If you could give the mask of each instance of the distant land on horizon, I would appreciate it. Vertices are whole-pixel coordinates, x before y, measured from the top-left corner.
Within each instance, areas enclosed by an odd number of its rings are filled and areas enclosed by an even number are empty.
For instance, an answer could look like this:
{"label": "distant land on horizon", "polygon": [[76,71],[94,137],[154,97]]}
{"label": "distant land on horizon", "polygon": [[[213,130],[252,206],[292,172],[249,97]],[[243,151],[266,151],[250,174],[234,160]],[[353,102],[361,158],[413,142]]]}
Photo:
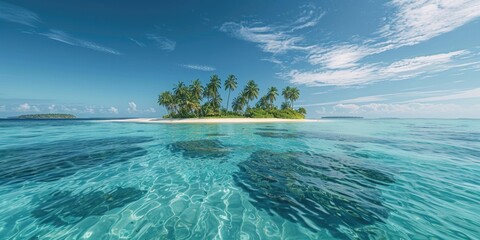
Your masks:
{"label": "distant land on horizon", "polygon": [[14,117],[10,117],[10,119],[72,119],[76,118],[76,116],[71,114],[28,114],[26,115],[22,115]]}

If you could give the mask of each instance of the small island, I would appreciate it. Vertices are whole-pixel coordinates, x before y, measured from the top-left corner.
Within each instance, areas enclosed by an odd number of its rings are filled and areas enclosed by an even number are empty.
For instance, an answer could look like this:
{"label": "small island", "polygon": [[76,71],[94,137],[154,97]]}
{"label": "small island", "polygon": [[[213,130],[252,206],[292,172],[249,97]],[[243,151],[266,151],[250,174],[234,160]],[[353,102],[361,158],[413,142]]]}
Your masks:
{"label": "small island", "polygon": [[[162,118],[178,118],[182,119],[189,118],[263,118],[290,119],[304,119],[306,114],[305,108],[294,109],[293,104],[299,98],[300,94],[298,88],[288,86],[282,90],[281,94],[285,98],[279,109],[274,103],[279,95],[279,90],[275,87],[269,87],[265,95],[259,97],[260,90],[257,84],[253,80],[249,80],[246,85],[237,96],[232,99],[230,111],[230,98],[231,94],[237,87],[237,78],[233,75],[229,75],[223,84],[224,90],[228,92],[226,104],[222,107],[222,99],[219,92],[222,88],[222,80],[216,75],[212,75],[208,84],[204,87],[198,78],[187,85],[181,81],[175,85],[172,92],[168,91],[161,93],[158,97],[158,104],[166,108],[168,114]],[[252,108],[249,104],[257,99],[259,99]]]}
{"label": "small island", "polygon": [[76,118],[76,116],[71,114],[30,114],[26,115],[22,115],[12,118],[19,119],[72,119]]}

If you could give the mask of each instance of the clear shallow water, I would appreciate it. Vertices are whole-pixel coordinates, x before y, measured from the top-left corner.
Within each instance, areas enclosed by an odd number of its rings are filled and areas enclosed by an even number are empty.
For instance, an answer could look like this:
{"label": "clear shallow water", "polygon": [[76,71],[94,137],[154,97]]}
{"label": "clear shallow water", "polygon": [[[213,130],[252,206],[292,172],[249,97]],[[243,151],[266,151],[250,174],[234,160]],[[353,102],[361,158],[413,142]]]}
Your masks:
{"label": "clear shallow water", "polygon": [[157,124],[105,123],[89,121],[15,121],[0,121],[0,239],[284,239],[476,239],[480,229],[480,120],[336,120],[324,123],[169,125]]}

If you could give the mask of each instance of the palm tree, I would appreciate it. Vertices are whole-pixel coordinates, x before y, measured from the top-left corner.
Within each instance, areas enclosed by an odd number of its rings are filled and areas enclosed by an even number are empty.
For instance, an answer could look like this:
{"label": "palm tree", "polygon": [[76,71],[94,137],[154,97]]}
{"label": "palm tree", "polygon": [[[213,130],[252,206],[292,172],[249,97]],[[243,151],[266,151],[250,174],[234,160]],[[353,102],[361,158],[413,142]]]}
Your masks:
{"label": "palm tree", "polygon": [[181,81],[179,81],[174,87],[174,94],[179,97],[182,98],[184,97],[187,91],[186,85]]}
{"label": "palm tree", "polygon": [[190,86],[190,91],[194,98],[199,102],[200,102],[202,97],[203,91],[203,87],[199,79],[195,79]]}
{"label": "palm tree", "polygon": [[198,115],[200,108],[200,103],[202,99],[202,95],[204,90],[202,85],[199,79],[195,79],[197,80],[192,81],[192,83],[189,87],[189,93],[187,97],[187,101],[186,106],[188,112],[193,112],[195,116],[199,116]]}
{"label": "palm tree", "polygon": [[263,96],[262,96],[257,103],[255,107],[258,108],[264,109],[265,110],[269,108],[270,108],[270,104],[268,99],[267,96],[267,95]]}
{"label": "palm tree", "polygon": [[224,84],[225,90],[226,90],[230,91],[228,93],[227,103],[226,108],[228,113],[229,101],[230,95],[232,91],[234,91],[237,87],[237,80],[235,76],[233,75],[229,75],[227,78],[227,79]]}
{"label": "palm tree", "polygon": [[239,96],[234,98],[233,100],[232,107],[233,111],[238,112],[243,111],[243,109],[246,103],[246,100],[242,93]]}
{"label": "palm tree", "polygon": [[221,82],[220,78],[216,75],[212,75],[209,84],[207,85],[207,89],[208,93],[210,96],[211,97],[218,95],[218,90],[221,86]]}
{"label": "palm tree", "polygon": [[298,112],[304,115],[306,115],[306,113],[307,113],[305,108],[301,107],[298,109]]}
{"label": "palm tree", "polygon": [[211,102],[210,100],[211,105],[216,113],[219,113],[220,112],[220,108],[222,100],[223,99],[219,96],[221,95],[215,95],[211,100]]}
{"label": "palm tree", "polygon": [[187,100],[189,93],[188,89],[185,84],[181,81],[180,81],[175,85],[174,90],[174,98],[179,107],[179,113],[181,117],[186,116],[186,115],[189,111],[187,108]]}
{"label": "palm tree", "polygon": [[189,114],[193,112],[193,113],[196,117],[200,109],[200,103],[197,97],[190,91],[187,95],[187,96],[184,107],[185,107],[185,113],[187,113]]}
{"label": "palm tree", "polygon": [[[282,94],[285,100],[286,105],[289,106],[290,106],[289,101],[290,103],[291,93],[292,88],[289,86],[288,86],[282,90]],[[282,110],[283,108],[283,102],[282,104]]]}
{"label": "palm tree", "polygon": [[170,115],[175,111],[174,102],[174,98],[170,91],[165,91],[160,94],[158,98],[158,103],[160,106],[164,106],[167,110],[168,114]]}
{"label": "palm tree", "polygon": [[220,105],[222,100],[219,95],[218,90],[221,86],[221,82],[220,78],[216,75],[213,75],[210,80],[210,81],[207,85],[206,89],[204,91],[204,96],[208,98],[208,105],[212,106],[213,107],[215,112],[219,112]]}
{"label": "palm tree", "polygon": [[269,108],[270,107],[273,107],[273,104],[276,99],[276,96],[278,96],[278,91],[276,87],[270,87],[268,90],[266,97],[266,98],[270,104]]}
{"label": "palm tree", "polygon": [[249,105],[249,101],[253,100],[257,98],[258,98],[259,90],[258,86],[253,80],[249,80],[246,85],[243,92],[244,96],[247,101],[247,108]]}
{"label": "palm tree", "polygon": [[300,95],[299,89],[297,87],[293,87],[292,89],[291,87],[290,99],[291,103],[291,107],[293,110],[293,102],[297,100],[298,100],[298,99]]}

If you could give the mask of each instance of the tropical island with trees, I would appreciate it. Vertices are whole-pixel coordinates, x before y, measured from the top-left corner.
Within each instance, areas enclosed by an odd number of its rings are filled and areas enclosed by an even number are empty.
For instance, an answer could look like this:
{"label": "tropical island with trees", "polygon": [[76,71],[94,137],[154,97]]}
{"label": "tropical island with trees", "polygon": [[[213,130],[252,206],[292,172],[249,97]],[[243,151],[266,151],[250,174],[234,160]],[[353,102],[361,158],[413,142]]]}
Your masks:
{"label": "tropical island with trees", "polygon": [[260,90],[257,84],[253,80],[249,80],[237,96],[233,98],[230,105],[230,99],[233,91],[237,89],[238,85],[237,78],[233,75],[229,75],[223,84],[223,89],[228,92],[226,104],[222,106],[222,99],[220,93],[222,89],[222,80],[216,75],[212,75],[209,82],[204,87],[199,79],[193,80],[189,86],[181,81],[174,86],[173,91],[165,91],[158,95],[158,104],[166,108],[168,114],[163,118],[268,118],[291,119],[304,119],[306,114],[305,108],[294,109],[293,103],[301,96],[298,88],[287,86],[280,92],[284,99],[279,109],[274,103],[280,94],[277,88],[272,86],[268,89],[266,94],[260,97]]}

